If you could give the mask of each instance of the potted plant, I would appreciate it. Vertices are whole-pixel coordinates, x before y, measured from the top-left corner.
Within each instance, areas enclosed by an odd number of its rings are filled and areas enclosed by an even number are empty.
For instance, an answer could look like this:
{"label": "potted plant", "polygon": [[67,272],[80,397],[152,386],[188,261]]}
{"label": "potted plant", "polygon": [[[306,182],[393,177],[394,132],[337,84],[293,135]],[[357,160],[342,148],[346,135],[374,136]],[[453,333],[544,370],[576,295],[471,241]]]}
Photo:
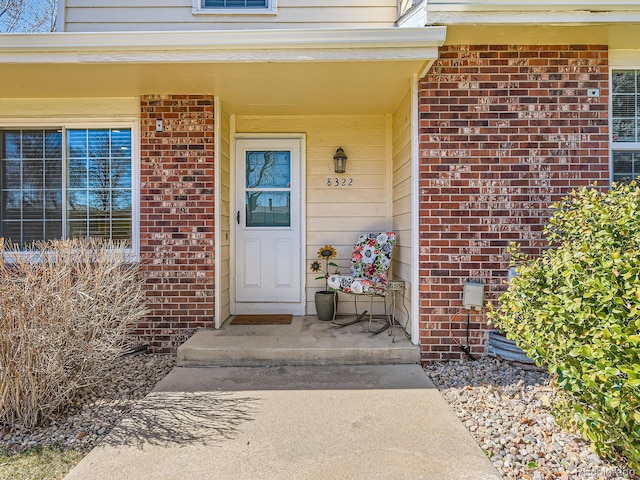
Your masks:
{"label": "potted plant", "polygon": [[321,276],[316,277],[316,280],[324,278],[325,282],[325,290],[316,292],[315,295],[315,304],[318,320],[329,321],[334,319],[336,309],[338,300],[337,292],[329,290],[327,284],[329,276],[329,267],[336,267],[335,273],[339,273],[338,265],[330,261],[338,254],[332,245],[325,245],[318,250],[318,259],[325,261],[324,271],[319,260],[314,260],[310,266],[311,270],[316,273],[322,273]]}

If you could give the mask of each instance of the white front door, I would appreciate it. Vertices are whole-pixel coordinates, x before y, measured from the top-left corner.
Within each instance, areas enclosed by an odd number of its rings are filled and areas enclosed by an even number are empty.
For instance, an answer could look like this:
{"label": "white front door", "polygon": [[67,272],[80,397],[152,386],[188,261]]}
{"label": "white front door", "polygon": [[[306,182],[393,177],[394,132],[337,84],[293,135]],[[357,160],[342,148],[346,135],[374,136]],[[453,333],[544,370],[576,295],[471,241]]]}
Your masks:
{"label": "white front door", "polygon": [[302,282],[301,192],[302,174],[301,170],[302,142],[300,138],[242,138],[236,140],[236,153],[235,224],[236,228],[235,255],[235,313],[289,313],[302,316],[305,310]]}

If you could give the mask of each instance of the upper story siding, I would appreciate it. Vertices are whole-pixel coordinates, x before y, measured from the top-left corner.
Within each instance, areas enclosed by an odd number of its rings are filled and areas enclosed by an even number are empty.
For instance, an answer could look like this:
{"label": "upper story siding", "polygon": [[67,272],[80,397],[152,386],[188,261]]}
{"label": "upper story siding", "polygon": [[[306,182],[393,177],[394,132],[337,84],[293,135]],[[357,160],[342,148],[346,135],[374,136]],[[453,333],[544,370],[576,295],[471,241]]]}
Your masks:
{"label": "upper story siding", "polygon": [[146,31],[193,30],[225,30],[307,28],[377,28],[394,26],[398,16],[398,0],[277,0],[276,14],[253,15],[249,14],[235,15],[225,15],[193,14],[193,0],[113,0],[109,2],[102,0],[67,0],[58,30],[72,32]]}

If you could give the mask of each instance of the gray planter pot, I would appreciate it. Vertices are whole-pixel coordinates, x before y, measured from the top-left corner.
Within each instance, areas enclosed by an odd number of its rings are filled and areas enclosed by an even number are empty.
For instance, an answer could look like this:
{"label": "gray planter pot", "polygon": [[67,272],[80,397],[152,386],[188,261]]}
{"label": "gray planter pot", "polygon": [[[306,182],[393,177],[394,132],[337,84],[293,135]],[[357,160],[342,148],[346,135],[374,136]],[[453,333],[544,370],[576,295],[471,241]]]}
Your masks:
{"label": "gray planter pot", "polygon": [[324,321],[331,321],[334,317],[334,311],[337,307],[338,297],[336,292],[326,291],[319,291],[315,293],[315,305],[318,319]]}
{"label": "gray planter pot", "polygon": [[534,364],[533,360],[530,359],[523,350],[516,346],[515,342],[506,338],[500,331],[492,330],[487,332],[488,338],[488,344],[487,354],[490,356],[501,358],[501,359],[514,361],[526,364]]}

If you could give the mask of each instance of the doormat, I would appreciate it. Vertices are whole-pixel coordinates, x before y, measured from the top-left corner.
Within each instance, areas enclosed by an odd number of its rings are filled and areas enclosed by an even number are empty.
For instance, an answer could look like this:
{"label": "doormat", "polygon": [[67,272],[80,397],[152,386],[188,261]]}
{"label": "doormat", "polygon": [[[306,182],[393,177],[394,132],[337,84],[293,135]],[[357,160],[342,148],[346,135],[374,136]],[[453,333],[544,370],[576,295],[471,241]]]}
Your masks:
{"label": "doormat", "polygon": [[233,325],[280,325],[291,324],[293,315],[289,314],[270,314],[266,315],[236,315],[230,324]]}

